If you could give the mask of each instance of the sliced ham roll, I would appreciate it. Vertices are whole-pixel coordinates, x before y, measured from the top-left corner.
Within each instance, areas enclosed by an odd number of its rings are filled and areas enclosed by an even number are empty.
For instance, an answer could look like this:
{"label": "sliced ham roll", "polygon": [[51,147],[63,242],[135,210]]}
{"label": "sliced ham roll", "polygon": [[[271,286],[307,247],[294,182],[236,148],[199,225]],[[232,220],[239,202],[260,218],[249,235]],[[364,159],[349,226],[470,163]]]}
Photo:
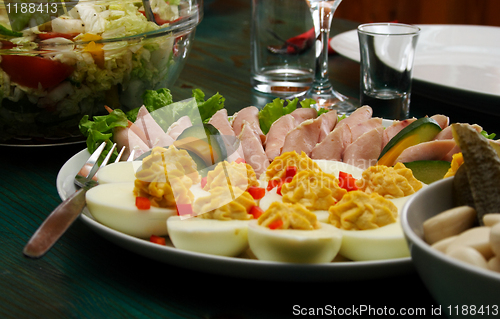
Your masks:
{"label": "sliced ham roll", "polygon": [[232,162],[240,158],[245,159],[243,150],[241,142],[235,149],[234,140],[232,137],[236,136],[230,123],[228,117],[226,109],[220,109],[212,116],[208,123],[214,126],[221,134],[225,144],[226,150],[228,154],[227,162]]}
{"label": "sliced ham roll", "polygon": [[396,160],[395,163],[399,162],[404,163],[423,160],[443,160],[447,155],[456,145],[455,140],[432,140],[434,141],[423,142],[405,149]]}
{"label": "sliced ham roll", "polygon": [[316,118],[317,116],[317,110],[313,108],[298,108],[296,109],[290,113],[294,118],[297,126],[301,124],[303,122],[307,120]]}
{"label": "sliced ham roll", "polygon": [[150,148],[151,149],[157,146],[164,147],[170,146],[175,140],[167,134],[163,130],[156,122],[153,118],[148,111],[144,105],[139,110],[136,120],[134,123],[136,125],[143,131],[147,139],[147,143]]}
{"label": "sliced ham roll", "polygon": [[392,124],[385,129],[383,133],[383,147],[388,144],[390,140],[395,136],[403,129],[416,120],[416,118],[412,118],[408,119],[399,121],[395,120]]}
{"label": "sliced ham roll", "polygon": [[312,149],[311,154],[311,159],[321,159],[338,161],[342,161],[343,156],[345,148],[352,142],[352,136],[351,131],[348,125],[344,125],[339,127],[334,128],[325,138]]}
{"label": "sliced ham roll", "polygon": [[[438,134],[434,139],[435,140],[449,140],[453,139],[453,135],[452,133],[451,126],[448,126],[439,133]],[[454,154],[461,152],[460,146],[456,145],[446,154],[446,156],[441,160],[449,161],[451,162]],[[482,127],[476,124],[472,124],[474,125],[470,125],[478,132],[480,132],[483,130]]]}
{"label": "sliced ham roll", "polygon": [[437,114],[430,117],[435,120],[439,125],[442,128],[440,129],[444,129],[449,126],[449,117],[439,114]]}
{"label": "sliced ham roll", "polygon": [[122,159],[126,159],[129,157],[132,150],[135,150],[134,155],[134,159],[145,153],[149,151],[150,149],[145,140],[144,140],[129,127],[120,127],[115,129],[113,134],[113,138],[117,145],[117,149],[121,149],[124,145],[126,147],[122,156]]}
{"label": "sliced ham roll", "polygon": [[352,140],[354,141],[363,134],[373,129],[380,127],[382,127],[382,118],[378,118],[376,117],[367,120],[363,122],[353,125],[352,126],[348,124],[350,127],[352,135]]}
{"label": "sliced ham roll", "polygon": [[259,137],[262,145],[265,141],[266,136],[262,131],[260,127],[258,116],[259,111],[257,107],[253,106],[248,107],[244,108],[234,114],[232,125],[233,130],[236,136],[238,136],[241,134],[244,122],[248,122],[249,128],[252,128]]}
{"label": "sliced ham roll", "polygon": [[373,111],[373,109],[369,106],[366,105],[359,108],[352,112],[352,114],[338,122],[336,126],[343,125],[349,125],[352,127],[360,123],[364,122],[368,120],[372,117]]}
{"label": "sliced ham roll", "polygon": [[285,137],[284,144],[282,149],[282,153],[291,151],[295,151],[300,154],[303,152],[309,156],[311,156],[311,152],[318,142],[320,131],[321,122],[319,118],[314,119],[310,119],[303,122],[298,126],[289,132]]}
{"label": "sliced ham roll", "polygon": [[187,128],[192,126],[192,123],[188,115],[185,116],[183,116],[180,118],[169,127],[166,133],[174,140],[176,140],[179,135]]}
{"label": "sliced ham roll", "polygon": [[321,119],[320,130],[320,132],[318,142],[319,143],[333,130],[337,123],[338,117],[337,111],[336,110],[332,110],[325,113],[321,114],[319,118]]}
{"label": "sliced ham roll", "polygon": [[384,129],[383,127],[377,127],[363,134],[346,147],[343,157],[343,162],[360,168],[365,169],[376,164],[379,156],[381,154],[382,148],[383,133]]}
{"label": "sliced ham roll", "polygon": [[247,164],[249,164],[254,170],[258,178],[266,170],[270,163],[265,152],[259,136],[252,127],[253,126],[244,120],[241,132],[238,136],[241,142],[244,153],[244,157]]}
{"label": "sliced ham roll", "polygon": [[269,160],[272,161],[276,157],[280,155],[285,141],[285,138],[290,131],[296,127],[295,120],[293,116],[288,114],[281,117],[276,121],[272,124],[266,137],[265,148],[265,152]]}
{"label": "sliced ham roll", "polygon": [[[440,140],[453,139],[453,136],[451,126],[448,126],[445,128],[435,136],[434,140]],[[476,124],[472,124],[474,125],[470,125],[477,131],[480,132],[482,131],[482,127]]]}

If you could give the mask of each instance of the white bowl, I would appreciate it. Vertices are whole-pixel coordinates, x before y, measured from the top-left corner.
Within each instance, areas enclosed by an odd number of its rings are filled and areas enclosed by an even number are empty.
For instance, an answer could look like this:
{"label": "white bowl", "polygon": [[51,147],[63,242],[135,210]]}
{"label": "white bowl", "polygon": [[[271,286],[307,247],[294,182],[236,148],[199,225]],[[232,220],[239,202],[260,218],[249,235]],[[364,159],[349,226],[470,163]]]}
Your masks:
{"label": "white bowl", "polygon": [[[442,312],[452,318],[463,318],[462,311],[473,311],[471,305],[475,305],[476,316],[487,317],[499,316],[500,312],[500,273],[479,268],[454,259],[432,248],[423,239],[423,222],[429,218],[443,211],[453,207],[452,190],[453,178],[448,178],[432,184],[416,193],[404,206],[401,215],[402,226],[408,243],[413,264],[421,278],[433,297],[441,306]],[[484,314],[477,313],[481,308]]]}

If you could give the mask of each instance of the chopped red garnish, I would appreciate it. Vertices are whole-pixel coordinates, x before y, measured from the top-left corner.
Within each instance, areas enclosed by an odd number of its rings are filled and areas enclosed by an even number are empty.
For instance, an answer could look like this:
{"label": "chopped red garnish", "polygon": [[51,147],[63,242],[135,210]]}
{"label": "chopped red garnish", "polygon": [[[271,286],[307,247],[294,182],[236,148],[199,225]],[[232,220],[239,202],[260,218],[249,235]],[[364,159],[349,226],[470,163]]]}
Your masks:
{"label": "chopped red garnish", "polygon": [[262,187],[250,186],[248,189],[248,191],[252,197],[256,200],[263,198],[265,194],[266,190],[263,188]]}
{"label": "chopped red garnish", "polygon": [[206,186],[207,182],[207,178],[206,176],[202,178],[201,181],[201,188],[204,188]]}
{"label": "chopped red garnish", "polygon": [[243,158],[239,158],[234,161],[238,164],[242,163],[246,163],[246,162]]}
{"label": "chopped red garnish", "polygon": [[136,207],[140,210],[146,210],[150,209],[151,205],[149,198],[145,197],[139,197],[141,196],[137,197],[136,198]]}
{"label": "chopped red garnish", "polygon": [[275,187],[281,186],[283,182],[283,180],[279,179],[272,179],[268,182],[267,189],[269,191]]}
{"label": "chopped red garnish", "polygon": [[292,176],[287,176],[289,177],[285,177],[283,182],[285,183],[289,183],[292,182],[293,178]]}
{"label": "chopped red garnish", "polygon": [[296,166],[288,166],[285,171],[285,178],[292,178],[296,175],[298,170]]}
{"label": "chopped red garnish", "polygon": [[277,188],[277,193],[278,195],[282,195],[281,189],[282,191],[282,185],[279,185]]}
{"label": "chopped red garnish", "polygon": [[193,211],[192,204],[177,204],[176,207],[177,211],[177,215],[182,216],[186,216],[188,215],[193,216]]}
{"label": "chopped red garnish", "polygon": [[158,236],[154,235],[151,235],[150,238],[150,242],[162,245],[166,245],[166,239],[163,237]]}
{"label": "chopped red garnish", "polygon": [[279,228],[283,225],[283,221],[280,219],[278,220],[276,220],[270,223],[268,226],[269,229],[275,229]]}
{"label": "chopped red garnish", "polygon": [[347,190],[347,191],[351,191],[358,190],[358,188],[356,185],[356,180],[351,174],[344,172],[340,171],[339,174],[339,187],[340,187]]}
{"label": "chopped red garnish", "polygon": [[258,206],[253,206],[250,210],[250,214],[256,219],[257,219],[265,212]]}

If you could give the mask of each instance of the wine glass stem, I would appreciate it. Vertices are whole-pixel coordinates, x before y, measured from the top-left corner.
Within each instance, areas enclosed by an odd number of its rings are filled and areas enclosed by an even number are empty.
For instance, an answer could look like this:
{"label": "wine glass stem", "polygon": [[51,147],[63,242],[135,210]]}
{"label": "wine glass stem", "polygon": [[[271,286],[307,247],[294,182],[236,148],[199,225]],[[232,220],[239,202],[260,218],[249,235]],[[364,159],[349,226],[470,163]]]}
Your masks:
{"label": "wine glass stem", "polygon": [[316,2],[317,8],[311,8],[315,27],[316,39],[316,60],[315,75],[313,83],[313,89],[319,93],[329,90],[331,86],[328,75],[328,44],[330,29],[330,27],[335,9],[333,7],[331,2],[326,1],[322,2]]}

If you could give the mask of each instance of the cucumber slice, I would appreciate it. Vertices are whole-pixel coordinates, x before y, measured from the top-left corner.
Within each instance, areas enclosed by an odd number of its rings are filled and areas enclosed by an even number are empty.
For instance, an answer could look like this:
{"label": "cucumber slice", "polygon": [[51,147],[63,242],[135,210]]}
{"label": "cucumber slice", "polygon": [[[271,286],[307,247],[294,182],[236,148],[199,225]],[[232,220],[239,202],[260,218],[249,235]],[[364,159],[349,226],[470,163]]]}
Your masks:
{"label": "cucumber slice", "polygon": [[383,149],[378,159],[378,165],[394,166],[395,161],[406,148],[425,142],[432,140],[442,129],[434,119],[427,117],[422,118],[418,119],[406,127],[390,140],[388,144]]}
{"label": "cucumber slice", "polygon": [[438,180],[442,179],[449,169],[451,165],[451,163],[447,161],[433,160],[421,160],[423,161],[418,161],[403,163],[407,168],[411,169],[415,178],[426,184],[430,184]]}

